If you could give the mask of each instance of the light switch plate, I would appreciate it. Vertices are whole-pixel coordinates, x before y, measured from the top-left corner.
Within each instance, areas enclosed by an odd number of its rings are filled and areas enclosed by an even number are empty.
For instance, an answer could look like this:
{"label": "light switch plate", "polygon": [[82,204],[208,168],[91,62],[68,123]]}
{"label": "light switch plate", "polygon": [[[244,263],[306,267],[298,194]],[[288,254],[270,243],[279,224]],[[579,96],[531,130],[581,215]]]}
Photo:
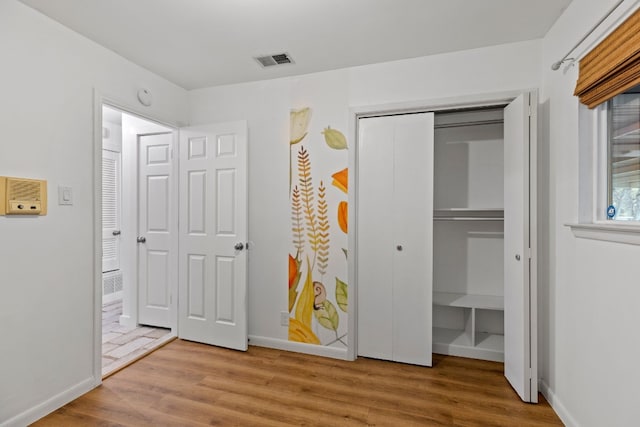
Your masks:
{"label": "light switch plate", "polygon": [[58,204],[61,205],[73,205],[73,192],[71,187],[63,186],[58,186]]}

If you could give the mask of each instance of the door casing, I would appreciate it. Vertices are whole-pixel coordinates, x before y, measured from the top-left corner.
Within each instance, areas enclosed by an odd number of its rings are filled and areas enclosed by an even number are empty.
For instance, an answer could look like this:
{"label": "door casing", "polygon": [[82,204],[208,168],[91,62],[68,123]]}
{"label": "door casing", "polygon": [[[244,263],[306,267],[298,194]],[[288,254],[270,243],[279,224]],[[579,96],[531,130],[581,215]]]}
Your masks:
{"label": "door casing", "polygon": [[[102,384],[102,256],[102,149],[102,105],[108,106],[148,121],[170,128],[173,133],[174,147],[178,139],[178,124],[169,122],[148,114],[128,104],[94,89],[93,134],[93,248],[93,282],[94,286],[93,321],[94,340],[93,351],[93,387]],[[171,322],[171,333],[175,336],[177,329],[177,309],[173,306]],[[173,165],[175,176],[177,176],[177,162],[174,158]],[[177,295],[177,282],[172,291],[173,295]],[[173,202],[177,204],[177,192],[172,196],[176,198]],[[177,298],[173,298],[173,304],[177,304]]]}

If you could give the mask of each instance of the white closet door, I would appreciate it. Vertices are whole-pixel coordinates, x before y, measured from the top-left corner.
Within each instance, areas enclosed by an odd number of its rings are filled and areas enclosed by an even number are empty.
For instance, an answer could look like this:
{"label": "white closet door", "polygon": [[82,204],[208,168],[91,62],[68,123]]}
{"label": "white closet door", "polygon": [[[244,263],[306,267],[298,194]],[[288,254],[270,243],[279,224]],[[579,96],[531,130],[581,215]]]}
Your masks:
{"label": "white closet door", "polygon": [[433,168],[433,113],[422,113],[359,119],[358,155],[357,271],[358,289],[358,355],[415,364],[431,366],[432,326],[432,266]]}
{"label": "white closet door", "polygon": [[504,109],[504,166],[505,170],[504,185],[504,232],[505,240],[504,284],[505,312],[504,316],[505,328],[505,375],[522,400],[528,402],[537,402],[537,378],[533,374],[536,370],[534,364],[536,359],[533,355],[537,351],[536,336],[531,333],[532,310],[537,306],[531,298],[530,265],[530,142],[530,119],[529,94],[522,94]]}

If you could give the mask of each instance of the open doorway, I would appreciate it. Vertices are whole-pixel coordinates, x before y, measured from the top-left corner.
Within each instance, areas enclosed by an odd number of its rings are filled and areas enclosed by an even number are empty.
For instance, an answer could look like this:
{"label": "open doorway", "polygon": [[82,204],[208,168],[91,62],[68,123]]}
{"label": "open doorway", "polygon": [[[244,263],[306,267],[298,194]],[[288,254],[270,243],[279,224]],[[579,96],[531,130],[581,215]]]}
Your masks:
{"label": "open doorway", "polygon": [[166,126],[128,113],[108,105],[102,105],[102,377],[106,376],[124,367],[175,337],[174,322],[175,315],[171,295],[176,273],[171,270],[172,251],[175,251],[173,203],[173,166],[172,162],[174,130]]}

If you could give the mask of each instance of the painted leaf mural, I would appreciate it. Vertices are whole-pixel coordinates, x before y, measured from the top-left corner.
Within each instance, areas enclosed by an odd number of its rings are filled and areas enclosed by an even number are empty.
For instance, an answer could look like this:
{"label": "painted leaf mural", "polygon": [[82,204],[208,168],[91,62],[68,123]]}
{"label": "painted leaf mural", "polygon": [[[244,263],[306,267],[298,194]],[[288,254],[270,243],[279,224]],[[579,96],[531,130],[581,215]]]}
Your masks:
{"label": "painted leaf mural", "polygon": [[347,284],[336,277],[336,301],[340,309],[344,312],[348,312],[348,289]]}
{"label": "painted leaf mural", "polygon": [[341,201],[338,206],[338,213],[337,211],[338,223],[340,227],[340,229],[345,233],[349,232],[348,231],[348,203],[344,201]]}
{"label": "painted leaf mural", "polygon": [[340,131],[330,128],[332,127],[327,127],[322,133],[324,136],[326,144],[330,147],[334,149],[339,150],[347,149],[347,142],[345,137]]}
{"label": "painted leaf mural", "polygon": [[[290,177],[289,188],[291,220],[291,246],[288,256],[288,307],[290,315],[288,340],[303,343],[347,347],[347,311],[348,301],[347,284],[336,278],[347,274],[347,204],[345,195],[348,191],[348,155],[335,150],[348,150],[347,141],[343,133],[330,126],[323,128],[314,127],[311,117],[319,115],[309,107],[290,110]],[[332,182],[330,187],[325,186],[325,182]]]}
{"label": "painted leaf mural", "polygon": [[345,193],[349,192],[348,191],[348,167],[342,170],[333,174],[332,176],[333,180],[332,185],[338,188]]}
{"label": "painted leaf mural", "polygon": [[335,307],[329,300],[325,300],[314,312],[316,318],[321,325],[326,328],[335,331],[338,329],[339,323],[339,318],[338,313]]}

